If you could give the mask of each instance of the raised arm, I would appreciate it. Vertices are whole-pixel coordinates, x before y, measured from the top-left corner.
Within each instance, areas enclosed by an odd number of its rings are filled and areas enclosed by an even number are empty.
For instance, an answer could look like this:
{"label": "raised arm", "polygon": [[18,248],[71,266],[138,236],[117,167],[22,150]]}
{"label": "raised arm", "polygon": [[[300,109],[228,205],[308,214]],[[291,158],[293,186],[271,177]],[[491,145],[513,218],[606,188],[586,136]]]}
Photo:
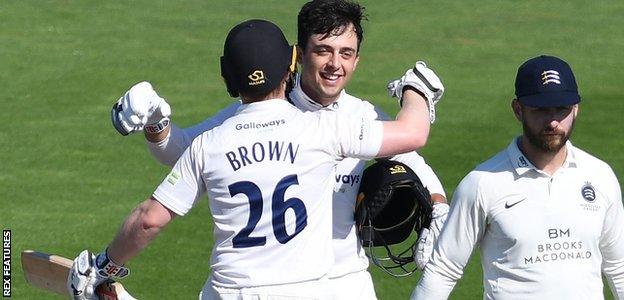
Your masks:
{"label": "raised arm", "polygon": [[426,144],[429,132],[429,124],[425,98],[413,90],[406,90],[403,95],[403,104],[402,108],[397,115],[396,121],[386,121],[383,125],[383,138],[380,150],[377,156],[383,157],[408,152],[421,148]]}
{"label": "raised arm", "polygon": [[443,94],[444,88],[438,76],[423,62],[419,61],[414,68],[408,70],[404,76],[400,79],[392,82],[388,85],[389,94],[398,98],[402,107],[396,117],[396,121],[384,122],[383,129],[383,138],[380,150],[378,154],[381,157],[404,153],[418,149],[425,145],[429,136],[430,123],[435,119],[431,117],[433,106],[439,101]]}
{"label": "raised arm", "polygon": [[149,82],[140,82],[129,89],[115,104],[111,112],[111,117],[113,125],[118,132],[124,136],[136,132],[143,131],[146,139],[148,148],[156,160],[165,165],[173,166],[195,137],[206,131],[218,126],[235,113],[240,104],[239,100],[222,110],[214,116],[196,125],[183,129],[170,122],[171,109],[166,100],[158,95]]}

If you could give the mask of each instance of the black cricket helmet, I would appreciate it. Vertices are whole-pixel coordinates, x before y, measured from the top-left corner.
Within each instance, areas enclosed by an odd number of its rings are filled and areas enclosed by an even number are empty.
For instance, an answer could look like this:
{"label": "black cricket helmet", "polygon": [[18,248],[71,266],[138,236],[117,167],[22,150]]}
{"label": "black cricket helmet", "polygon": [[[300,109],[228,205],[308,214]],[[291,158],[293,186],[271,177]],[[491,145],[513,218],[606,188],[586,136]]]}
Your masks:
{"label": "black cricket helmet", "polygon": [[[414,259],[414,248],[423,228],[428,228],[431,221],[432,206],[430,193],[415,173],[405,164],[395,161],[384,159],[376,162],[365,169],[358,194],[355,211],[355,218],[358,236],[367,255],[372,262],[389,274],[396,277],[410,276],[417,268]],[[409,238],[415,233],[415,237]]]}

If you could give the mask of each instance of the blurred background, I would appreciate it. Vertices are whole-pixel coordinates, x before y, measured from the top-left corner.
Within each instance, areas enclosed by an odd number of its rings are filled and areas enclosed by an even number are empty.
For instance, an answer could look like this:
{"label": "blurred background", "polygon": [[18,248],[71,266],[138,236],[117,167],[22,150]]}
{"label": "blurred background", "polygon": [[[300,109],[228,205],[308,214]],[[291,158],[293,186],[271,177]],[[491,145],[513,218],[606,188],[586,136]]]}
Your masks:
{"label": "blurred background", "polygon": [[[0,5],[0,114],[5,129],[0,131],[0,225],[13,231],[12,293],[15,299],[47,299],[55,295],[27,286],[22,273],[18,253],[27,248],[74,257],[84,248],[101,252],[132,208],[151,194],[169,170],[150,156],[141,133],[123,138],[110,126],[110,106],[133,84],[148,79],[160,95],[166,98],[173,108],[173,121],[184,127],[197,123],[234,101],[228,95],[220,75],[219,61],[225,37],[230,28],[244,19],[265,18],[278,24],[292,43],[296,43],[296,15],[305,1],[223,1],[219,0],[153,1],[42,1],[3,1]],[[517,67],[525,60],[540,54],[556,55],[568,61],[575,72],[583,100],[572,142],[610,164],[621,181],[624,175],[623,91],[624,1],[391,1],[360,1],[368,10],[359,66],[347,91],[382,107],[392,116],[397,110],[396,102],[385,94],[386,82],[398,77],[417,60],[425,60],[442,79],[446,88],[428,144],[421,152],[444,183],[449,199],[461,178],[475,166],[507,146],[522,131],[510,108]],[[122,282],[139,299],[195,299],[209,273],[209,257],[212,244],[212,226],[206,198],[185,217],[177,219],[140,255],[129,264],[133,274]],[[407,299],[421,274],[397,280],[371,267],[379,299]],[[451,299],[481,299],[483,288],[478,254],[474,255]]]}

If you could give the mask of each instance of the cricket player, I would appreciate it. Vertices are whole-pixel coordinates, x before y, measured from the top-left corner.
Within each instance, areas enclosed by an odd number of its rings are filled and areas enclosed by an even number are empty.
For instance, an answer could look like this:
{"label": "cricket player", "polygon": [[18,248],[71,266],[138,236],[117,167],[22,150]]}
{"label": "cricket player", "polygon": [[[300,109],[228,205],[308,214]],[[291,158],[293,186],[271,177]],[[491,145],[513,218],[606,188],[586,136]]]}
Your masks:
{"label": "cricket player", "polygon": [[454,194],[447,222],[435,246],[433,255],[418,285],[412,295],[412,299],[446,299],[459,278],[474,248],[479,246],[484,277],[484,299],[603,299],[603,283],[601,275],[605,276],[616,299],[624,299],[624,215],[620,186],[616,177],[609,165],[575,146],[569,141],[579,109],[580,98],[573,72],[566,62],[554,56],[540,56],[528,60],[519,67],[515,85],[516,98],[512,102],[513,112],[522,125],[523,134],[512,140],[507,148],[477,167],[462,180]]}
{"label": "cricket player", "polygon": [[[298,58],[303,70],[298,76],[294,87],[288,96],[291,103],[302,111],[330,110],[368,119],[389,120],[384,113],[370,103],[347,93],[345,89],[357,67],[360,47],[363,37],[361,22],[364,17],[364,8],[356,3],[343,0],[317,0],[308,2],[302,7],[298,17]],[[148,147],[157,160],[166,165],[173,165],[196,136],[222,123],[234,114],[241,104],[239,100],[202,123],[182,130],[170,123],[169,115],[171,110],[166,101],[157,95],[150,85],[141,82],[120,100],[114,113],[120,132],[128,133],[144,130]],[[354,215],[355,200],[366,161],[355,158],[346,158],[339,163],[334,174],[333,213],[333,244],[335,263],[328,277],[349,280],[353,284],[336,286],[336,290],[344,293],[338,299],[376,299],[371,277],[367,271],[368,261],[356,235]],[[423,268],[430,255],[434,239],[443,225],[448,207],[444,190],[437,176],[418,153],[411,152],[391,158],[406,164],[412,168],[432,194],[435,205],[432,229],[421,235],[416,256],[418,265]],[[411,67],[402,78],[391,85],[390,92],[393,96],[400,96],[403,87],[409,85],[416,76]],[[435,102],[430,102],[429,106],[432,122],[435,117]],[[444,90],[442,85],[437,93],[441,96]],[[354,294],[354,290],[363,293]],[[424,67],[418,63],[417,68]]]}
{"label": "cricket player", "polygon": [[214,246],[211,259],[211,275],[200,295],[201,299],[258,299],[291,298],[336,299],[328,274],[334,263],[332,244],[332,204],[333,170],[338,162],[345,157],[368,159],[413,151],[425,145],[429,131],[429,118],[427,102],[437,100],[432,87],[441,83],[433,71],[423,66],[422,80],[406,88],[402,94],[402,107],[395,121],[382,122],[327,110],[304,113],[287,102],[285,92],[295,64],[296,52],[287,42],[281,30],[275,24],[262,20],[250,20],[235,26],[226,38],[222,60],[222,70],[228,90],[233,94],[240,94],[242,103],[234,115],[220,125],[198,136],[186,150],[152,196],[139,205],[125,221],[117,235],[104,252],[95,256],[85,250],[76,259],[68,279],[68,288],[76,299],[90,299],[97,284],[113,276],[129,273],[123,265],[142,250],[174,217],[185,215],[203,195],[207,194],[214,223]]}

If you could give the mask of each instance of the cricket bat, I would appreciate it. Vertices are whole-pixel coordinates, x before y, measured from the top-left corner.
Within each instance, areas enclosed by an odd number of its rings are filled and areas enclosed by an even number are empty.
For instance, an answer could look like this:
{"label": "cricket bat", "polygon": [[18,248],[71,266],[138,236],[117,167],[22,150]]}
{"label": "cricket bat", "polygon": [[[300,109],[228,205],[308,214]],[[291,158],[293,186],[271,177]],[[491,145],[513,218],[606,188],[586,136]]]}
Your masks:
{"label": "cricket bat", "polygon": [[[69,272],[73,263],[70,259],[61,256],[30,250],[26,250],[21,253],[22,268],[27,281],[30,285],[65,296],[70,296],[66,285]],[[108,281],[96,287],[96,292],[101,300],[136,300],[124,288],[120,282]]]}

